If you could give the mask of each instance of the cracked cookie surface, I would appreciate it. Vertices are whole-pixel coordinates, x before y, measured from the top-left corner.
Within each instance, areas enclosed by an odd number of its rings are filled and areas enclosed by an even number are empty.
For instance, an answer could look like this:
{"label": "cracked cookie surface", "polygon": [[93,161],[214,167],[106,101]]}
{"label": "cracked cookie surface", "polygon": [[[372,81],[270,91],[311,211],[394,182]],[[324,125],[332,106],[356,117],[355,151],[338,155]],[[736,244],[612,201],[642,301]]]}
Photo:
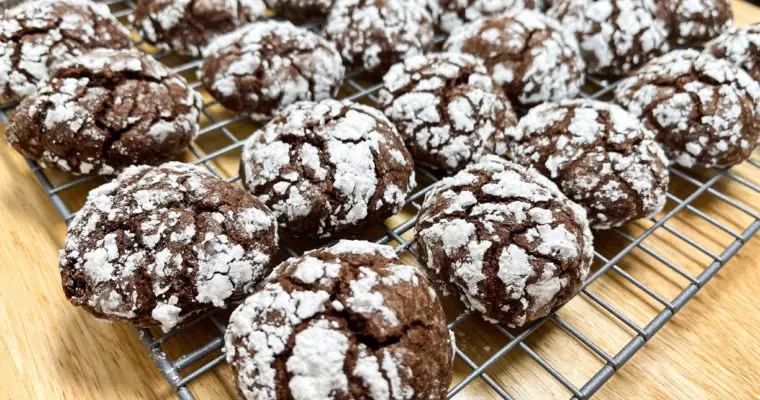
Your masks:
{"label": "cracked cookie surface", "polygon": [[760,81],[760,24],[749,24],[740,26],[719,36],[710,43],[706,51],[718,58],[724,59],[742,68],[749,73],[754,80]]}
{"label": "cracked cookie surface", "polygon": [[642,120],[653,131],[670,159],[687,168],[697,165],[707,167],[726,167],[737,164],[747,159],[757,144],[760,133],[760,85],[743,70],[727,61],[718,59],[706,53],[701,54],[694,50],[676,50],[652,60],[619,84],[616,90],[616,101]]}
{"label": "cracked cookie surface", "polygon": [[86,203],[71,222],[59,263],[64,291],[69,301],[99,317],[145,326],[161,325],[166,331],[188,316],[213,307],[222,307],[252,292],[255,285],[271,271],[270,259],[276,251],[277,233],[275,219],[269,210],[242,188],[234,186],[195,166],[171,161],[158,167],[141,166],[128,168],[114,180],[90,192]]}
{"label": "cracked cookie surface", "polygon": [[401,63],[394,65],[383,78],[384,85],[379,94],[379,103],[385,114],[397,127],[416,162],[449,173],[454,173],[486,154],[504,155],[507,149],[507,139],[505,131],[516,124],[517,120],[510,103],[500,86],[491,78],[482,62],[471,55],[458,53],[432,53],[408,57]]}
{"label": "cracked cookie surface", "polygon": [[72,60],[61,62],[55,66],[49,79],[42,83],[35,94],[23,100],[11,118],[6,133],[7,141],[20,153],[44,166],[75,174],[93,174],[110,175],[127,166],[138,164],[155,164],[168,160],[184,150],[198,131],[198,121],[202,100],[199,94],[190,88],[184,78],[173,72],[150,56],[135,51],[98,49]]}
{"label": "cracked cookie surface", "polygon": [[143,40],[164,50],[170,50],[182,55],[199,56],[204,47],[216,36],[233,31],[243,25],[265,16],[266,7],[263,0],[138,0],[130,17],[130,22]]}
{"label": "cracked cookie surface", "polygon": [[584,81],[584,65],[575,37],[561,26],[558,21],[533,10],[519,10],[508,12],[496,17],[481,19],[462,26],[454,31],[444,44],[444,50],[471,54],[482,59],[496,82],[502,85],[508,96],[515,101],[525,105],[541,103],[547,101],[556,101],[577,96]]}
{"label": "cracked cookie surface", "polygon": [[533,108],[520,121],[516,129],[512,130],[512,156],[518,164],[533,167],[547,176],[561,188],[563,193],[586,209],[589,222],[594,229],[608,229],[638,218],[642,218],[661,211],[665,204],[669,177],[667,168],[668,162],[663,151],[654,139],[654,134],[640,123],[637,118],[617,105],[591,100],[574,100],[558,104],[546,103]]}
{"label": "cracked cookie surface", "polygon": [[10,99],[19,99],[29,95],[35,91],[37,83],[48,78],[49,69],[54,62],[77,57],[90,50],[97,48],[127,49],[132,44],[128,30],[113,17],[105,4],[96,4],[86,0],[43,0],[24,3],[0,15],[0,95]]}
{"label": "cracked cookie surface", "polygon": [[324,27],[323,36],[335,44],[347,67],[351,69],[361,68],[371,73],[382,74],[392,65],[408,56],[424,53],[432,44],[434,32],[432,16],[418,3],[401,0],[335,0]]}
{"label": "cracked cookie surface", "polygon": [[667,50],[668,29],[661,8],[657,6],[656,0],[558,0],[547,13],[550,17],[556,18],[567,30],[575,34],[588,72],[607,77],[615,77],[625,75],[643,63]]}
{"label": "cracked cookie surface", "polygon": [[486,156],[479,163],[471,165],[457,174],[437,182],[426,196],[415,227],[415,247],[418,255],[431,275],[455,294],[470,309],[480,312],[486,320],[512,327],[519,327],[548,314],[552,309],[565,303],[577,293],[589,271],[593,257],[592,238],[584,209],[564,196],[554,184],[534,169],[528,169],[495,156]]}
{"label": "cracked cookie surface", "polygon": [[341,84],[345,71],[339,54],[332,43],[305,29],[283,21],[263,21],[250,24],[232,33],[218,37],[204,50],[204,59],[199,71],[200,78],[213,97],[226,107],[236,111],[248,113],[253,120],[265,120],[271,118],[288,105],[303,100],[317,101],[333,97]]}
{"label": "cracked cookie surface", "polygon": [[481,18],[497,16],[506,12],[524,8],[540,10],[544,8],[544,0],[423,0],[415,0],[418,1],[423,1],[429,11],[434,18],[439,29],[445,33],[449,33],[464,24]]}
{"label": "cracked cookie surface", "polygon": [[417,268],[402,264],[391,247],[368,242],[343,240],[331,247],[310,252],[280,264],[264,283],[261,289],[250,297],[232,313],[225,338],[226,358],[232,365],[240,392],[247,399],[444,399],[451,377],[453,351],[444,313],[435,292]]}
{"label": "cracked cookie surface", "polygon": [[278,16],[282,17],[295,22],[302,22],[320,20],[324,20],[327,16],[332,6],[333,0],[265,0],[269,8],[276,12]]}
{"label": "cracked cookie surface", "polygon": [[349,101],[326,100],[321,102],[301,102],[291,105],[248,139],[243,149],[240,168],[243,184],[275,213],[282,229],[295,236],[303,236],[323,238],[351,235],[376,224],[398,212],[404,204],[406,196],[415,186],[413,161],[394,126],[379,110]]}
{"label": "cracked cookie surface", "polygon": [[699,45],[719,35],[733,26],[733,12],[730,0],[658,0],[659,5],[663,8],[669,27],[671,41],[678,45]]}

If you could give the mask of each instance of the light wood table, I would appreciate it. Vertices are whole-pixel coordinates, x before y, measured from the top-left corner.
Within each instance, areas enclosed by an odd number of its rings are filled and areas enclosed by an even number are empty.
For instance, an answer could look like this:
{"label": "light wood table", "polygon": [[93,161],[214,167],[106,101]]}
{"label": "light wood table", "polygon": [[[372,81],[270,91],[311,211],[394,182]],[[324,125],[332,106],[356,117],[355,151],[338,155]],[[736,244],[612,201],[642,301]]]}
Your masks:
{"label": "light wood table", "polygon": [[[69,305],[61,292],[56,256],[65,236],[65,227],[23,159],[3,143],[0,147],[0,399],[98,399],[173,398],[173,392],[129,326],[98,321],[85,312]],[[757,308],[760,277],[757,255],[760,251],[760,237],[753,238],[677,315],[596,394],[599,399],[739,399],[760,397],[760,313]],[[545,327],[531,336],[527,343],[577,386],[583,383],[603,364],[556,327]],[[567,392],[519,350],[514,350],[487,371],[497,381],[510,387],[515,398],[568,397]],[[578,297],[560,311],[560,315],[602,346],[614,352],[632,336],[611,318],[603,318],[591,302]],[[593,290],[638,321],[648,322],[659,305],[640,293],[634,295],[631,285],[613,274],[606,274],[592,285]],[[641,251],[635,251],[618,265],[669,300],[686,285]],[[652,236],[646,245],[697,275],[706,264],[691,248],[666,237]],[[222,366],[194,381],[190,387],[199,398],[223,399],[236,397],[228,366]],[[460,344],[478,363],[496,350],[482,343],[497,343],[492,331],[474,319],[460,326]],[[720,233],[702,219],[679,214],[671,222],[678,230],[718,248],[726,244]],[[716,199],[699,199],[694,205],[729,224],[739,224],[747,217]],[[746,3],[735,2],[735,14],[737,23],[760,22],[760,10]],[[760,198],[735,184],[723,183],[718,189],[757,207]],[[461,394],[461,398],[484,398],[489,390],[482,380],[478,380]],[[760,169],[739,166],[736,172],[760,185]],[[470,371],[459,361],[455,367],[455,382]],[[185,339],[168,351],[176,353],[196,339]],[[641,223],[625,227],[633,235],[648,225]],[[688,183],[673,181],[674,191],[687,190]],[[209,333],[201,331],[199,340],[207,340]]]}

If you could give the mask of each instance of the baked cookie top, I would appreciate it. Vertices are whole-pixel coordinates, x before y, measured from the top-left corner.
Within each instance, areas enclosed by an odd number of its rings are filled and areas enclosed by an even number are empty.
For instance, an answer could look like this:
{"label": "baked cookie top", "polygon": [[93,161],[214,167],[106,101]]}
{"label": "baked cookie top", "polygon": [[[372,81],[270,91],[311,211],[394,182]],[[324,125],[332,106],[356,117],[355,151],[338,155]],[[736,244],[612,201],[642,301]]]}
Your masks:
{"label": "baked cookie top", "polygon": [[710,43],[707,50],[715,57],[725,59],[734,64],[744,69],[756,81],[760,80],[760,24],[750,24],[737,27],[730,31],[725,32]]}
{"label": "baked cookie top", "polygon": [[128,168],[114,180],[90,192],[86,203],[71,222],[59,262],[65,294],[72,303],[85,308],[97,316],[131,323],[142,326],[160,325],[167,331],[189,315],[212,307],[222,307],[252,292],[256,284],[271,271],[270,261],[277,247],[277,232],[275,220],[270,211],[242,188],[234,186],[198,167],[171,161],[158,167],[141,166]]}

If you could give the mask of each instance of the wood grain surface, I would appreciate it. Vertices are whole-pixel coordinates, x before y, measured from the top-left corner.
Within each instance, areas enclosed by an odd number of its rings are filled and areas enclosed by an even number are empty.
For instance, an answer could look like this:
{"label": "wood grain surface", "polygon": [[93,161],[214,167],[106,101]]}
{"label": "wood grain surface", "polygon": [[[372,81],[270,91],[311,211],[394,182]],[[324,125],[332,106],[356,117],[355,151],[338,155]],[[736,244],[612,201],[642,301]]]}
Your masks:
{"label": "wood grain surface", "polygon": [[[175,395],[129,326],[99,321],[68,304],[61,289],[56,257],[65,237],[65,226],[23,159],[0,139],[0,248],[0,399],[171,399]],[[756,255],[760,252],[760,237],[755,237],[655,336],[595,395],[601,399],[741,399],[760,398],[760,313],[757,308],[760,271]],[[578,387],[604,366],[604,361],[579,343],[553,321],[548,321],[529,337],[525,344]],[[486,371],[490,377],[507,388],[515,399],[569,398],[571,393],[519,348],[509,352]],[[636,334],[583,294],[561,309],[558,315],[610,354],[614,354]],[[588,288],[640,326],[646,325],[664,306],[626,280],[621,272],[608,271]],[[670,301],[689,283],[640,247],[617,264],[620,270],[655,290],[661,296]],[[455,328],[459,346],[476,363],[484,362],[507,341],[502,334],[475,316]],[[643,242],[646,248],[697,276],[712,260],[661,228]],[[684,210],[675,215],[667,224],[712,251],[720,252],[734,239],[694,213]],[[698,196],[693,207],[740,233],[753,219],[709,192]],[[229,366],[222,365],[191,383],[190,388],[199,399],[221,399],[236,398]],[[214,337],[214,327],[200,327],[171,341],[165,348],[171,358]],[[714,188],[758,210],[760,194],[723,177]],[[599,252],[609,258],[630,242],[616,233],[606,233],[596,242]],[[734,2],[736,23],[760,22],[760,9],[743,2]],[[482,379],[477,379],[457,398],[496,398],[493,392]],[[695,186],[683,178],[672,177],[671,192],[682,199],[694,192]],[[732,172],[760,186],[760,169],[743,163]],[[236,173],[238,152],[218,158],[214,164],[228,175]],[[627,225],[622,231],[634,237],[653,223],[642,221]],[[64,193],[64,200],[74,208],[83,201],[83,190]],[[471,371],[461,360],[455,362],[455,384]],[[445,299],[448,314],[454,316],[461,308],[454,300]],[[225,145],[211,136],[202,148],[211,149]],[[251,123],[241,122],[237,130],[250,132]],[[712,173],[701,170],[695,176],[706,181]],[[397,216],[389,222],[391,226],[403,219]],[[676,205],[671,200],[665,213]],[[54,175],[53,180],[70,178]],[[752,158],[760,162],[757,152]]]}

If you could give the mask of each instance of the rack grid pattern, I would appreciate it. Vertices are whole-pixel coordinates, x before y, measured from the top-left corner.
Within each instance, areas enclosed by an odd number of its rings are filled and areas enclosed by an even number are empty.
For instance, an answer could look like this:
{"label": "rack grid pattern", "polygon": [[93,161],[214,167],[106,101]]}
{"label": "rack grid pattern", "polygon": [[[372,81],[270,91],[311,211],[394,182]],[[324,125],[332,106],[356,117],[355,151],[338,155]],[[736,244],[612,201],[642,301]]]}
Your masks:
{"label": "rack grid pattern", "polygon": [[[646,219],[647,227],[633,234],[625,229],[614,229],[609,235],[618,237],[625,244],[608,257],[595,251],[596,267],[583,285],[582,297],[632,333],[631,338],[612,352],[584,333],[572,323],[555,312],[516,332],[492,325],[501,337],[495,350],[482,360],[475,360],[462,345],[456,348],[457,361],[465,371],[462,378],[453,382],[447,397],[453,398],[476,380],[482,380],[497,398],[512,399],[514,388],[500,382],[487,370],[509,353],[519,349],[565,389],[569,397],[575,399],[589,399],[690,300],[760,228],[760,215],[757,209],[727,193],[726,182],[754,195],[760,195],[760,184],[730,170],[717,169],[699,174],[671,167],[671,178],[689,188],[685,196],[668,193],[669,206],[662,214]],[[195,399],[188,385],[197,378],[225,362],[222,349],[226,320],[218,312],[212,311],[199,316],[166,334],[154,334],[150,329],[134,328],[137,335],[180,399]],[[564,332],[600,360],[601,367],[582,384],[578,385],[558,370],[527,341],[541,327],[549,325]],[[243,141],[232,132],[230,126],[247,118],[243,114],[221,119],[210,110],[217,102],[211,101],[204,105],[203,114],[207,120],[190,149],[194,164],[202,165],[214,174],[234,183],[239,180],[239,176],[226,176],[215,164],[215,160],[242,147]],[[642,295],[658,305],[656,314],[645,323],[637,322],[633,318],[592,289],[590,285],[604,275],[613,275],[638,289]],[[398,254],[413,253],[411,235],[423,197],[438,177],[426,169],[417,167],[418,189],[405,201],[411,216],[395,226],[381,225],[382,235],[375,242],[394,245]],[[619,265],[635,251],[645,254],[685,280],[685,286],[669,300]],[[93,177],[71,178],[59,184],[51,184],[51,172],[42,168],[33,161],[27,160],[30,168],[61,217],[68,223],[76,211],[62,195],[98,179]],[[644,241],[660,232],[666,232],[678,246],[702,255],[707,260],[698,274],[674,263]],[[692,219],[716,228],[730,238],[717,249],[678,229],[669,221],[686,212]],[[169,358],[163,346],[180,334],[198,329],[199,325],[212,326],[216,333],[213,339],[174,359]],[[361,79],[359,71],[348,74],[341,91],[347,99],[374,102],[380,85],[375,82],[368,84]],[[697,206],[697,199],[706,194],[743,215],[741,230],[735,227],[738,223],[729,224]],[[616,84],[591,79],[582,96],[591,99],[603,99],[609,96]],[[129,0],[107,0],[115,15],[123,20],[135,4]],[[212,134],[221,134],[232,143],[209,151],[202,144],[202,138]],[[450,321],[449,328],[455,330],[467,320],[477,319],[471,312],[463,311]],[[200,60],[184,61],[172,68],[181,73],[194,73]],[[7,126],[9,112],[16,103],[0,104],[0,122]],[[760,161],[750,159],[741,166],[751,172],[760,172]],[[291,256],[299,254],[286,243],[280,244]],[[494,343],[478,343],[487,349]],[[158,53],[155,57],[163,59],[168,54]],[[196,89],[201,83],[193,82]]]}

